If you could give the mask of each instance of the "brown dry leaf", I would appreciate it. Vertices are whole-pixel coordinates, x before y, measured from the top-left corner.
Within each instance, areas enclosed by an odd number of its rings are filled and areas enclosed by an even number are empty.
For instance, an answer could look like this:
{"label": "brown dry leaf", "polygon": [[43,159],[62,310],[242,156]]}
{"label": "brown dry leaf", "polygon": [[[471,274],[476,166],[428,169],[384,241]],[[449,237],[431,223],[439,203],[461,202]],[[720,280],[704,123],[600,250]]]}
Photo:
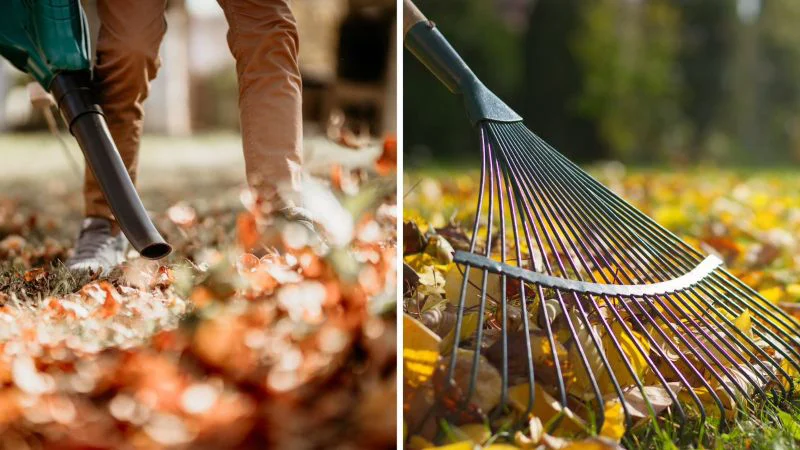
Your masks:
{"label": "brown dry leaf", "polygon": [[[632,417],[641,419],[650,417],[650,410],[647,405],[649,401],[655,415],[659,414],[673,403],[668,391],[663,386],[644,386],[644,396],[639,388],[630,388],[624,392],[625,405]],[[668,384],[671,391],[677,396],[683,386],[678,382],[672,382]],[[608,394],[605,398],[607,402],[618,400],[617,394]]]}
{"label": "brown dry leaf", "polygon": [[[482,355],[478,355],[477,370],[477,376],[475,382],[473,395],[469,396],[469,389],[471,382],[471,374],[475,357],[475,352],[464,349],[459,349],[456,358],[455,372],[453,381],[464,397],[463,400],[475,405],[479,410],[485,414],[492,410],[500,401],[502,381],[498,370]],[[447,371],[448,373],[451,356],[442,359],[437,370],[441,375],[445,380]]]}
{"label": "brown dry leaf", "polygon": [[[585,432],[587,428],[585,421],[579,417],[571,410],[567,407],[563,407],[560,402],[548,393],[537,383],[535,383],[534,394],[534,402],[531,414],[546,423],[561,413],[563,417],[556,431],[556,434]],[[529,387],[526,383],[510,387],[508,392],[510,404],[519,412],[524,412],[527,410],[529,401]]]}
{"label": "brown dry leaf", "polygon": [[83,288],[81,292],[87,296],[95,299],[101,306],[95,311],[95,315],[102,318],[109,318],[115,316],[120,309],[120,296],[112,284],[106,281],[101,282],[88,285]]}
{"label": "brown dry leaf", "polygon": [[35,268],[25,272],[23,276],[24,281],[29,283],[37,281],[43,279],[47,276],[47,272],[42,268]]}

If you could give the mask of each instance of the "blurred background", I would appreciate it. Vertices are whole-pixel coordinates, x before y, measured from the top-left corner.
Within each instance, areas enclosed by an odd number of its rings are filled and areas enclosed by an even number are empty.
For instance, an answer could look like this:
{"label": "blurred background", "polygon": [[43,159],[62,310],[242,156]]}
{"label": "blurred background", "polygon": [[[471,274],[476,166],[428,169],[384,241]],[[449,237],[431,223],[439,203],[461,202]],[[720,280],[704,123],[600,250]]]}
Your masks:
{"label": "blurred background", "polygon": [[[145,126],[139,161],[138,190],[149,210],[162,211],[180,200],[210,204],[226,195],[223,205],[232,205],[245,181],[239,120],[237,83],[234,62],[226,43],[227,24],[217,0],[168,0],[166,16],[168,29],[160,48],[162,64],[145,105]],[[382,141],[396,132],[396,0],[293,0],[292,7],[299,29],[301,74],[303,78],[304,151],[307,171],[327,179],[334,167],[373,167],[382,152]],[[83,209],[81,192],[83,156],[59,118],[50,122],[57,125],[59,140],[48,129],[48,115],[32,106],[26,86],[32,80],[0,58],[0,193],[40,212],[57,203],[67,209],[52,214],[76,219],[65,220],[65,236],[71,236]],[[82,0],[95,40],[97,31],[96,0]],[[65,199],[54,203],[53,198]]]}
{"label": "blurred background", "polygon": [[[800,163],[800,26],[800,1],[788,0],[420,0],[418,5],[439,27],[484,83],[524,117],[528,126],[567,156],[582,163],[611,159],[637,165],[678,166],[701,163],[771,166]],[[404,147],[406,168],[412,169],[441,163],[449,165],[463,160],[462,155],[475,155],[477,142],[460,103],[407,52],[404,56]]]}
{"label": "blurred background", "polygon": [[[348,127],[377,135],[394,131],[396,114],[395,67],[395,0],[294,0],[291,5],[298,23],[301,46],[300,61],[304,84],[304,113],[309,135],[324,130],[330,121],[346,122]],[[169,0],[167,10],[168,31],[161,47],[162,65],[146,104],[146,133],[168,136],[184,136],[212,131],[238,131],[237,86],[233,60],[226,42],[227,23],[216,0]],[[30,80],[3,60],[0,66],[0,132],[46,130],[44,118],[30,106],[25,86]],[[98,25],[95,10],[96,0],[83,0],[95,38]]]}
{"label": "blurred background", "polygon": [[[145,105],[145,125],[140,154],[137,188],[147,209],[157,216],[178,202],[187,202],[203,215],[210,211],[229,212],[242,206],[238,197],[245,182],[238,105],[238,92],[234,61],[226,42],[227,24],[217,0],[168,0],[166,16],[168,29],[160,49],[162,64]],[[396,0],[292,0],[292,8],[299,27],[301,73],[304,85],[303,96],[305,170],[325,181],[337,170],[343,173],[362,168],[372,171],[382,154],[384,138],[391,139],[396,129]],[[0,211],[7,201],[21,222],[28,215],[53,218],[60,224],[50,235],[70,246],[83,214],[83,158],[79,147],[58,118],[32,106],[26,86],[32,80],[0,59]],[[98,28],[95,0],[82,1],[95,36]],[[57,129],[55,134],[49,130],[48,119]],[[0,223],[0,236],[7,232]]]}

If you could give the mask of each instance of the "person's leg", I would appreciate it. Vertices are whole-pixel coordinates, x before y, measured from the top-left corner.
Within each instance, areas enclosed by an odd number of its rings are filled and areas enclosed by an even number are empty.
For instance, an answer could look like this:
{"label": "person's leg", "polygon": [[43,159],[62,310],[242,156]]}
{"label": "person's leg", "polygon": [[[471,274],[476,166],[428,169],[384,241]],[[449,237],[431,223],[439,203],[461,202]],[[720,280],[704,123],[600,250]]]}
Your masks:
{"label": "person's leg", "polygon": [[295,21],[287,0],[218,0],[225,14],[229,27],[227,38],[230,49],[235,59],[239,85],[240,119],[248,182],[269,208],[277,210],[298,205],[302,164],[302,85],[298,62],[298,36]]}
{"label": "person's leg", "polygon": [[[166,0],[97,0],[97,7],[100,26],[97,42],[96,59],[94,74],[99,90],[101,106],[105,114],[110,132],[131,177],[135,183],[139,145],[143,126],[143,103],[149,93],[149,84],[155,77],[160,64],[158,50],[166,29],[165,14]],[[85,213],[87,217],[99,217],[113,220],[113,216],[94,176],[87,167],[85,174],[84,192],[85,196]]]}
{"label": "person's leg", "polygon": [[[143,103],[148,94],[149,84],[156,75],[159,65],[158,50],[166,29],[165,16],[166,0],[97,0],[97,6],[100,23],[94,72],[100,103],[105,115],[109,130],[131,177],[135,182],[138,149],[143,125]],[[73,254],[66,264],[70,269],[77,270],[107,271],[124,261],[127,241],[114,221],[112,213],[91,170],[87,167],[85,173],[84,192],[86,216]]]}

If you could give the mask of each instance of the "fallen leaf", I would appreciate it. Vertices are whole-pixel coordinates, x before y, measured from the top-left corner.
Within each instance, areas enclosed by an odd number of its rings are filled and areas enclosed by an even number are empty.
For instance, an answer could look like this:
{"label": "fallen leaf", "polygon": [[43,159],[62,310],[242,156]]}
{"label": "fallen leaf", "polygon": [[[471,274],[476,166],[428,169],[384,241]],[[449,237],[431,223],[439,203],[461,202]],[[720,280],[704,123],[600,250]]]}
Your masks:
{"label": "fallen leaf", "polygon": [[620,442],[625,433],[625,428],[623,408],[621,403],[618,401],[611,401],[606,403],[604,410],[604,421],[601,429],[599,433],[600,436],[608,438],[616,442]]}

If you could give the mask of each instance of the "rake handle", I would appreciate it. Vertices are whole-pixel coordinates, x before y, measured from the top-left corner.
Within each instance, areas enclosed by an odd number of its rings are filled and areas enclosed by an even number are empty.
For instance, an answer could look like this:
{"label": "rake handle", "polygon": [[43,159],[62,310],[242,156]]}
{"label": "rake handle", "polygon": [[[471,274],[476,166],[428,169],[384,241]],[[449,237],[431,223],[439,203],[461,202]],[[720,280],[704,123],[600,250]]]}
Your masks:
{"label": "rake handle", "polygon": [[411,28],[418,23],[423,22],[428,22],[428,20],[415,4],[410,0],[404,0],[403,11],[403,25],[404,35],[408,33]]}
{"label": "rake handle", "polygon": [[411,0],[404,0],[403,13],[404,45],[439,81],[446,86],[451,93],[463,96],[468,116],[473,124],[488,120],[499,122],[517,122],[523,119],[486,88],[436,27],[432,21],[428,20],[425,16]]}
{"label": "rake handle", "polygon": [[474,74],[436,27],[432,21],[428,20],[411,0],[404,0],[404,9],[403,13],[405,37],[404,42],[407,49],[421,62],[454,94],[461,94],[466,81],[477,80]]}

